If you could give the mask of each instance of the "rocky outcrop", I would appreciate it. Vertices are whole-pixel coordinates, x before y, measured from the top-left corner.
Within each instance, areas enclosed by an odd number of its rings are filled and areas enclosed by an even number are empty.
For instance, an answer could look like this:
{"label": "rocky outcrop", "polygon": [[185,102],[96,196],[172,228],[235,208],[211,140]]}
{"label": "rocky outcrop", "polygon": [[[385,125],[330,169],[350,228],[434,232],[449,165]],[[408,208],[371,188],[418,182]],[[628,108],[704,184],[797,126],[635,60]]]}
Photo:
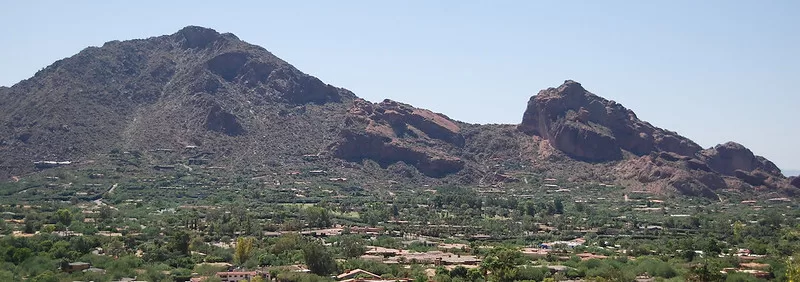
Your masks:
{"label": "rocky outcrop", "polygon": [[645,190],[658,191],[663,187],[669,187],[684,195],[701,196],[716,199],[716,191],[721,189],[786,191],[791,192],[788,186],[788,182],[776,169],[772,163],[752,154],[749,150],[736,143],[727,143],[704,151],[694,156],[685,156],[671,152],[664,152],[652,153],[646,156],[634,158],[621,162],[617,167],[617,175],[623,180],[631,180],[639,183]]}
{"label": "rocky outcrop", "polygon": [[797,188],[800,188],[800,177],[793,177],[791,180],[790,184]]}
{"label": "rocky outcrop", "polygon": [[238,119],[234,114],[224,111],[220,106],[216,105],[211,108],[205,123],[207,129],[213,131],[219,132],[225,134],[229,136],[234,136],[241,135],[245,133],[244,129],[238,121]]}
{"label": "rocky outcrop", "polygon": [[623,150],[642,156],[654,152],[665,151],[690,156],[701,150],[700,146],[690,140],[675,133],[658,128],[638,119],[634,112],[613,101],[606,100],[587,91],[577,82],[569,80],[557,88],[549,88],[541,91],[530,99],[521,123],[518,128],[527,134],[538,135],[548,140],[556,148],[577,159],[591,161],[621,160]]}
{"label": "rocky outcrop", "polygon": [[726,175],[732,176],[736,176],[738,171],[750,172],[758,170],[771,175],[781,175],[780,169],[772,162],[760,156],[756,156],[748,149],[742,145],[734,142],[726,142],[728,143],[718,145],[713,148],[707,149],[700,152],[700,156],[704,159],[713,170]]}
{"label": "rocky outcrop", "polygon": [[221,38],[221,34],[212,29],[196,26],[187,26],[172,35],[180,45],[181,47],[189,49],[200,48],[204,48]]}
{"label": "rocky outcrop", "polygon": [[716,197],[714,191],[728,187],[723,177],[712,171],[701,160],[671,152],[660,152],[627,160],[619,164],[616,169],[616,173],[622,180],[631,180],[640,183],[643,189],[659,193],[665,187],[670,187],[682,194],[712,198]]}
{"label": "rocky outcrop", "polygon": [[341,140],[333,145],[332,150],[335,156],[348,160],[355,161],[370,159],[384,166],[399,162],[410,164],[426,175],[434,177],[440,177],[460,171],[464,166],[464,161],[447,153],[448,149],[457,148],[464,145],[464,138],[460,133],[460,128],[456,123],[445,116],[422,109],[418,109],[408,105],[389,100],[374,104],[361,99],[356,99],[349,111],[345,123],[346,128],[341,132]]}
{"label": "rocky outcrop", "polygon": [[331,102],[339,102],[343,99],[338,88],[326,84],[315,77],[305,74],[288,64],[276,58],[246,51],[237,50],[237,51],[225,53],[215,56],[206,63],[209,71],[217,75],[229,83],[237,83],[245,86],[260,94],[265,98],[281,102],[287,102],[295,104],[315,103],[320,104]]}

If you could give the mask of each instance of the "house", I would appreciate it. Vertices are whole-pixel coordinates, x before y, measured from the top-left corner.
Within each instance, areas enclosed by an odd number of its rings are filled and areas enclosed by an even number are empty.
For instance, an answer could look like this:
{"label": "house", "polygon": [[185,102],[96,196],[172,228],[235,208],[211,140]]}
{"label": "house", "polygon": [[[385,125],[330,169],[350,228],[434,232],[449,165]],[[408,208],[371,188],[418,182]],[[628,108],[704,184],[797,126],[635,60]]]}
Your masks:
{"label": "house", "polygon": [[112,281],[115,282],[147,282],[143,280],[138,280],[135,278],[121,278],[118,280]]}
{"label": "house", "polygon": [[383,232],[383,227],[365,227],[353,226],[349,229],[351,233],[366,234],[371,235],[375,235],[379,234]]}
{"label": "house", "polygon": [[380,276],[370,272],[360,269],[357,269],[341,274],[335,277],[338,280],[359,279],[370,280],[374,280],[381,279],[381,277]]}
{"label": "house", "polygon": [[791,202],[791,199],[784,197],[780,197],[782,198],[774,198],[768,199],[765,201],[770,202]]}
{"label": "house", "polygon": [[456,249],[457,250],[469,251],[470,249],[469,245],[457,243],[450,244],[444,243],[437,245],[438,249],[439,249],[444,251]]}
{"label": "house", "polygon": [[317,237],[324,237],[341,235],[344,229],[340,228],[330,228],[328,229],[323,229],[304,231],[300,233],[303,235]]}
{"label": "house", "polygon": [[175,168],[175,166],[173,165],[156,165],[152,167],[156,170],[174,170]]}
{"label": "house", "polygon": [[83,270],[81,271],[83,272],[88,272],[95,273],[104,274],[107,272],[103,269],[92,267],[91,267]]}
{"label": "house", "polygon": [[81,262],[72,262],[74,263],[69,263],[65,265],[62,265],[62,271],[70,273],[78,271],[80,271],[88,269],[91,267],[91,263]]}
{"label": "house", "polygon": [[731,273],[735,273],[737,272],[742,273],[746,273],[754,276],[758,278],[766,279],[771,277],[771,273],[766,271],[761,270],[747,269],[727,268],[723,268],[720,272],[724,274]]}
{"label": "house", "polygon": [[559,245],[563,245],[568,247],[571,248],[582,245],[585,243],[585,239],[581,238],[577,238],[570,241],[557,241],[545,243],[540,244],[539,248],[546,249],[551,249],[556,246]]}
{"label": "house", "polygon": [[547,255],[552,251],[548,249],[536,248],[523,248],[521,251],[523,255],[527,256],[533,259],[538,259],[545,258],[548,256]]}
{"label": "house", "polygon": [[307,154],[302,156],[302,159],[306,161],[315,161],[320,159],[320,155],[316,154]]}
{"label": "house", "polygon": [[33,163],[36,168],[50,168],[69,165],[73,162],[70,161],[37,161]]}
{"label": "house", "polygon": [[402,253],[402,250],[387,248],[375,246],[367,246],[367,250],[365,253],[366,255],[379,256],[388,257],[392,256],[396,256]]}
{"label": "house", "polygon": [[269,281],[268,274],[255,271],[230,271],[228,272],[216,272],[216,276],[220,278],[222,282],[250,281],[253,277],[259,276]]}
{"label": "house", "polygon": [[591,259],[604,259],[608,258],[608,257],[604,255],[601,255],[585,252],[576,255],[583,261],[585,261]]}

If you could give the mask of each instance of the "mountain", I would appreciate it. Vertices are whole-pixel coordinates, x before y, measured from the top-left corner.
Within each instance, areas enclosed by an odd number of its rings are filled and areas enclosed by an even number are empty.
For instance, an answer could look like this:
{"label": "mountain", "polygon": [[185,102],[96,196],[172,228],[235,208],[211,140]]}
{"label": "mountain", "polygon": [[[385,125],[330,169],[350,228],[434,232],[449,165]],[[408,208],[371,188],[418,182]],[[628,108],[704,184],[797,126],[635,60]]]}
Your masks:
{"label": "mountain", "polygon": [[106,153],[124,151],[192,150],[185,159],[152,161],[154,165],[176,163],[275,173],[316,167],[366,183],[389,180],[415,184],[466,184],[493,185],[518,181],[523,175],[544,175],[572,182],[616,183],[635,190],[714,197],[720,189],[795,195],[798,191],[773,163],[732,142],[704,149],[687,138],[639,120],[631,110],[589,92],[571,79],[558,87],[545,89],[532,97],[519,125],[467,124],[437,113],[392,100],[374,103],[361,99],[346,89],[334,87],[300,71],[263,48],[246,43],[234,35],[192,25],[170,35],[134,40],[109,42],[100,47],[90,47],[73,56],[58,61],[10,88],[0,88],[0,177],[36,172],[35,161],[71,161],[78,165],[95,162]]}
{"label": "mountain", "polygon": [[225,162],[243,165],[273,161],[280,162],[280,155],[299,155],[318,152],[325,149],[319,144],[330,143],[344,116],[349,105],[355,97],[351,92],[325,84],[318,79],[303,73],[260,47],[245,43],[231,34],[220,34],[213,30],[199,27],[187,27],[171,35],[138,40],[108,42],[101,47],[89,47],[72,57],[58,61],[27,79],[0,93],[2,164],[11,173],[29,172],[33,161],[48,160],[82,160],[97,153],[117,149],[149,149],[200,146],[213,149]]}

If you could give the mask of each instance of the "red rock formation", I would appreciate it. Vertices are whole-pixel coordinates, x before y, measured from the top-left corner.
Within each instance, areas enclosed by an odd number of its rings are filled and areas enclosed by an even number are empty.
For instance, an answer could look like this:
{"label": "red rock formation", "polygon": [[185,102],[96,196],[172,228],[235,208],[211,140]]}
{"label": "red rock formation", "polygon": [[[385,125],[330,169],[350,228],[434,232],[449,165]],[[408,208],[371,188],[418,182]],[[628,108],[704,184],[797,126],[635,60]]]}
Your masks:
{"label": "red rock formation", "polygon": [[780,169],[772,162],[760,156],[756,156],[748,149],[742,145],[734,142],[726,142],[728,143],[718,145],[714,147],[700,152],[701,157],[707,162],[712,169],[720,173],[731,176],[735,176],[738,171],[751,172],[755,170],[760,170],[771,175],[781,175]]}
{"label": "red rock formation", "polygon": [[601,98],[585,90],[579,83],[569,80],[557,88],[549,88],[541,91],[530,99],[519,129],[527,134],[538,135],[548,140],[556,148],[577,159],[592,161],[601,161],[618,160],[622,158],[622,149],[638,155],[661,151],[671,152],[686,156],[692,156],[702,148],[690,140],[675,133],[658,128],[638,119],[635,114],[618,103]]}
{"label": "red rock formation", "polygon": [[389,100],[374,104],[361,99],[356,99],[349,111],[345,123],[347,128],[342,131],[341,140],[333,145],[333,151],[335,156],[348,160],[355,161],[365,159],[371,159],[384,166],[398,162],[404,162],[415,167],[424,174],[434,177],[441,177],[461,170],[464,166],[464,161],[447,153],[447,148],[457,148],[464,145],[464,139],[457,124],[445,116],[397,102]]}

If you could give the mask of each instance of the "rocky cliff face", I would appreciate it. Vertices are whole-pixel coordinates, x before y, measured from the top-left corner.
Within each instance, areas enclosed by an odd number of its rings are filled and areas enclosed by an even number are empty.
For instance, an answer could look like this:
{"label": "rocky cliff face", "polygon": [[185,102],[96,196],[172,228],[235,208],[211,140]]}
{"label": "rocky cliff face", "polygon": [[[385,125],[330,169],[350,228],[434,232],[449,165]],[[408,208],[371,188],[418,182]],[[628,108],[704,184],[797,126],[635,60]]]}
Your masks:
{"label": "rocky cliff face", "polygon": [[[555,148],[576,159],[594,162],[622,161],[614,169],[620,181],[633,180],[633,186],[638,185],[647,190],[658,191],[668,188],[676,190],[683,194],[715,198],[714,191],[720,189],[755,189],[784,190],[789,189],[787,180],[773,163],[760,156],[754,155],[750,150],[739,144],[730,142],[703,151],[700,146],[688,139],[675,133],[655,127],[638,119],[635,114],[618,103],[601,98],[584,89],[579,83],[569,80],[559,87],[542,90],[530,99],[518,130],[531,135],[537,135],[546,140]],[[626,151],[634,155],[624,160]]]}
{"label": "rocky cliff face", "polygon": [[701,151],[699,154],[701,158],[705,160],[712,169],[720,173],[731,176],[737,175],[737,171],[751,172],[757,170],[772,175],[780,175],[781,171],[775,164],[763,157],[754,155],[751,151],[742,145],[734,142],[726,142],[728,143],[718,145],[713,148]]}
{"label": "rocky cliff face", "polygon": [[460,133],[460,129],[457,123],[442,115],[424,109],[420,109],[404,104],[389,100],[374,104],[357,98],[353,103],[345,120],[345,128],[341,133],[341,140],[332,146],[333,154],[337,157],[353,161],[359,161],[365,159],[372,159],[384,166],[397,162],[404,162],[415,167],[424,174],[433,177],[439,177],[460,171],[464,166],[464,161],[447,153],[447,148],[455,148],[464,146],[464,138]]}
{"label": "rocky cliff face", "polygon": [[549,88],[541,91],[530,99],[519,129],[525,133],[541,136],[549,141],[554,147],[575,158],[594,162],[598,161],[621,160],[623,150],[639,155],[662,151],[675,153],[686,156],[690,156],[701,150],[700,146],[690,140],[675,133],[658,128],[638,119],[634,112],[613,101],[606,100],[587,91],[577,82],[569,80],[557,88]]}

